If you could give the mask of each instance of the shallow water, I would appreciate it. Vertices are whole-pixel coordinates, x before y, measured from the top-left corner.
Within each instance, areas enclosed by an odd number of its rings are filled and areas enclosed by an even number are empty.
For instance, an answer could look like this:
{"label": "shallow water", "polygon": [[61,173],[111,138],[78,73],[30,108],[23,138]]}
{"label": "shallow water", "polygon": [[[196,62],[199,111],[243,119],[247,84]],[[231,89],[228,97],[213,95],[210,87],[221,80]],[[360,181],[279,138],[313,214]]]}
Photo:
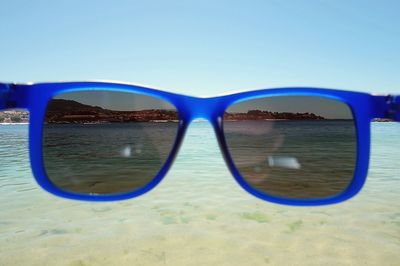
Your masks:
{"label": "shallow water", "polygon": [[174,166],[157,188],[143,196],[121,202],[99,203],[72,201],[52,196],[38,187],[30,171],[27,142],[27,126],[22,125],[0,126],[0,155],[2,168],[0,175],[0,265],[269,265],[400,265],[400,177],[398,173],[400,154],[400,124],[390,123],[373,123],[372,157],[369,177],[363,190],[354,198],[341,204],[312,208],[283,206],[258,200],[241,189],[235,182],[224,163],[211,128],[206,123],[194,123],[189,130]]}

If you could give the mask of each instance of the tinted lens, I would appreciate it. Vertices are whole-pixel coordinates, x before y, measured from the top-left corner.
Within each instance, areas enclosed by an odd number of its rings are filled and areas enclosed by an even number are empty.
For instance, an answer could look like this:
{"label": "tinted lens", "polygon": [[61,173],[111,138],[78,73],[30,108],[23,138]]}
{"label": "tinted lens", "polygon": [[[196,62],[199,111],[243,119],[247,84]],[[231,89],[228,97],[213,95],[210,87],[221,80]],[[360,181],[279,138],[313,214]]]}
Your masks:
{"label": "tinted lens", "polygon": [[263,193],[275,196],[296,199],[311,199],[327,197],[343,192],[349,185],[353,178],[356,162],[357,149],[355,124],[351,110],[346,104],[338,101],[320,97],[302,96],[278,96],[249,100],[235,104],[228,109],[224,116],[224,132],[228,148],[233,161],[241,175],[250,186]]}
{"label": "tinted lens", "polygon": [[43,156],[45,169],[48,177],[54,185],[65,191],[80,193],[113,194],[137,190],[149,184],[161,169],[167,158],[173,146],[178,127],[178,115],[176,109],[164,100],[139,94],[124,92],[98,91],[81,91],[65,93],[58,95],[51,100],[47,107],[43,132]]}

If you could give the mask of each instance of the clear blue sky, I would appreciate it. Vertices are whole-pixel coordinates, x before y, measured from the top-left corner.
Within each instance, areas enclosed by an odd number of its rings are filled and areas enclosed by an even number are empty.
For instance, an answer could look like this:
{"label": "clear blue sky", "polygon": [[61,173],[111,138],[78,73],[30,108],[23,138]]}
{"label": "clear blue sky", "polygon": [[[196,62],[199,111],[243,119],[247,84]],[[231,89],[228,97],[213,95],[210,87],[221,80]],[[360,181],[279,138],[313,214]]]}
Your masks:
{"label": "clear blue sky", "polygon": [[61,1],[9,1],[1,0],[0,5],[0,80],[4,82],[14,81],[25,82],[101,79],[120,80],[181,93],[203,96],[225,93],[231,91],[290,86],[315,86],[353,90],[384,92],[400,92],[400,1],[336,0],[315,0],[209,1],[83,1],[79,0]]}

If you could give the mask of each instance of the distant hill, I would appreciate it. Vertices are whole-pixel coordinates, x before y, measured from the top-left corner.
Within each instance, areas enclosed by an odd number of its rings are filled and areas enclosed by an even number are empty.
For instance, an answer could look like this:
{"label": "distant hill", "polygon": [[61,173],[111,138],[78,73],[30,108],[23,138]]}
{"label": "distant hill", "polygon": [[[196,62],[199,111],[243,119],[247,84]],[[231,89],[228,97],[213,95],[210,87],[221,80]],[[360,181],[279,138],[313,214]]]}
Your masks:
{"label": "distant hill", "polygon": [[82,112],[87,112],[102,113],[109,112],[109,111],[100,107],[96,106],[92,106],[83,104],[76,101],[71,100],[59,99],[54,99],[52,100],[51,100],[47,107],[47,112],[61,112],[63,113],[72,112],[72,113],[77,111]]}
{"label": "distant hill", "polygon": [[[175,121],[179,120],[177,111],[155,109],[144,110],[136,111],[118,111],[106,109],[96,106],[92,106],[80,103],[72,100],[58,99],[54,99],[49,104],[47,108],[46,117],[45,121],[48,123],[101,123],[124,122],[154,122]],[[224,113],[224,119],[227,120],[280,120],[324,120],[324,117],[309,113],[272,112],[259,110],[250,110],[245,113]]]}
{"label": "distant hill", "polygon": [[313,113],[304,113],[278,112],[274,112],[258,110],[250,110],[246,113],[224,113],[224,120],[324,120],[325,118],[321,116],[316,115]]}
{"label": "distant hill", "polygon": [[176,111],[164,110],[157,109],[134,111],[118,111],[106,109],[96,106],[92,106],[80,103],[72,100],[58,99],[54,99],[49,104],[47,110],[45,119],[46,123],[98,123],[133,122],[147,122],[151,121],[155,122],[162,121],[178,121],[178,115]]}

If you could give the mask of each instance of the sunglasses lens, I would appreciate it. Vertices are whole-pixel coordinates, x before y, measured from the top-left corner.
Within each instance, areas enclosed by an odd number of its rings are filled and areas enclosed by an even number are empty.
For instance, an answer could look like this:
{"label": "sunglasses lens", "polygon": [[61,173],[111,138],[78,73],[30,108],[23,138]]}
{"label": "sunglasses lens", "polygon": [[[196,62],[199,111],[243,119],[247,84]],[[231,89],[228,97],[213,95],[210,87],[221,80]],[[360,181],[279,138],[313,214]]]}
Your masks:
{"label": "sunglasses lens", "polygon": [[174,106],[161,99],[136,93],[94,90],[63,93],[56,96],[48,103],[43,130],[43,139],[42,143],[44,166],[48,177],[53,184],[62,190],[69,192],[91,194],[115,194],[135,191],[148,185],[157,175],[162,168],[174,144],[178,128],[178,115]]}
{"label": "sunglasses lens", "polygon": [[357,144],[355,123],[351,109],[345,103],[327,98],[310,96],[275,96],[244,101],[230,106],[224,116],[224,134],[230,155],[237,169],[247,184],[257,191],[268,195],[292,199],[315,199],[333,196],[346,190],[352,180],[355,169],[357,153]]}

